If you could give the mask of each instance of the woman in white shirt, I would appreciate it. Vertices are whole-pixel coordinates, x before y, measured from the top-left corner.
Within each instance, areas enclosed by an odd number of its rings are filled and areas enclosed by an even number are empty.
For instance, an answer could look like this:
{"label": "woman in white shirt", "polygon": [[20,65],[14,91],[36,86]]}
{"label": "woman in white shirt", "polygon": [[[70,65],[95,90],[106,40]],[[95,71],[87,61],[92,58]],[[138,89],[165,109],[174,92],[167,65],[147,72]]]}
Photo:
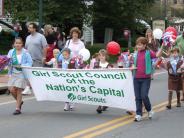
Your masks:
{"label": "woman in white shirt", "polygon": [[75,57],[79,56],[79,51],[84,48],[85,48],[85,47],[84,43],[80,40],[81,34],[81,32],[78,27],[73,27],[70,31],[70,35],[71,39],[67,40],[65,47],[65,48],[69,48],[71,50],[71,54],[72,58]]}

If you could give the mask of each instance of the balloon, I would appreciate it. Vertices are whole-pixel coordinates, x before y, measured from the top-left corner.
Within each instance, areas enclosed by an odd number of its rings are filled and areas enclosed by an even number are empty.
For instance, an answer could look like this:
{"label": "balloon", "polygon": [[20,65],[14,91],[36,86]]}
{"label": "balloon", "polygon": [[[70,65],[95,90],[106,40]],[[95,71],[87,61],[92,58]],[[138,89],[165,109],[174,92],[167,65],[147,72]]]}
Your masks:
{"label": "balloon", "polygon": [[2,27],[1,25],[0,27],[0,32],[1,32],[3,28]]}
{"label": "balloon", "polygon": [[82,56],[82,60],[85,61],[87,61],[90,57],[90,53],[88,49],[84,48],[79,51],[79,55]]}
{"label": "balloon", "polygon": [[119,54],[121,50],[119,49],[121,49],[119,44],[117,42],[113,41],[112,41],[108,43],[106,47],[107,52],[111,55],[115,55]]}
{"label": "balloon", "polygon": [[170,32],[175,36],[177,36],[177,32],[175,28],[173,27],[167,27],[165,31],[166,32]]}
{"label": "balloon", "polygon": [[153,32],[153,34],[154,38],[159,39],[161,39],[163,34],[162,30],[160,29],[155,29]]}

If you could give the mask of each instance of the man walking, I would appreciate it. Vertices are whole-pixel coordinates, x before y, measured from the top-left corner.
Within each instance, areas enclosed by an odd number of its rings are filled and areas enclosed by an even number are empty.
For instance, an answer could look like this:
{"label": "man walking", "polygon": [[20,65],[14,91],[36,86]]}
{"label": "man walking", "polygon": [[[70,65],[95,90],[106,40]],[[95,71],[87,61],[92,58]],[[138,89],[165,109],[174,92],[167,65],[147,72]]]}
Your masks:
{"label": "man walking", "polygon": [[[46,58],[47,46],[47,42],[45,36],[37,32],[38,28],[38,26],[34,23],[30,23],[28,26],[28,30],[30,34],[31,35],[27,36],[25,44],[25,48],[27,49],[31,56],[33,61],[33,67],[43,67],[45,63]],[[30,86],[27,86],[23,92],[21,93],[25,94],[29,94],[31,93]]]}

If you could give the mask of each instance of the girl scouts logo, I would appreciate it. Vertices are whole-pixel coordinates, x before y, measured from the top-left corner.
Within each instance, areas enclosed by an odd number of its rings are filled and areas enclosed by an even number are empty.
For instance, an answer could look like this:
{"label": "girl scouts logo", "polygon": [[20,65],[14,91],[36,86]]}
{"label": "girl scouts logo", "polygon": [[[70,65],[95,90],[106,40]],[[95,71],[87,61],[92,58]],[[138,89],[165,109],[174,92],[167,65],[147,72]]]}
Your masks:
{"label": "girl scouts logo", "polygon": [[73,93],[69,93],[68,95],[68,99],[72,101],[73,101],[77,98],[76,97]]}

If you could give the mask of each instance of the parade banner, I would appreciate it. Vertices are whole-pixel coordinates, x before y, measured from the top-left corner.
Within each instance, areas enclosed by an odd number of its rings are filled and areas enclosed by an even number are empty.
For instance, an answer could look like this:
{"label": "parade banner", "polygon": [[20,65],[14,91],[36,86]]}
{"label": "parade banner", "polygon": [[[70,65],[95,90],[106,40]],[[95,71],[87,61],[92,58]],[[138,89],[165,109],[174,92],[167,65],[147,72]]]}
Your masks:
{"label": "parade banner", "polygon": [[49,68],[27,67],[23,67],[23,72],[25,76],[29,81],[31,85],[36,98],[39,101],[57,101],[70,102],[86,104],[95,105],[99,105],[120,108],[135,111],[135,100],[133,84],[132,74],[131,70],[127,69],[103,69],[105,70],[97,69],[90,70],[88,69],[79,69],[75,70],[73,69],[69,70],[55,69]]}

